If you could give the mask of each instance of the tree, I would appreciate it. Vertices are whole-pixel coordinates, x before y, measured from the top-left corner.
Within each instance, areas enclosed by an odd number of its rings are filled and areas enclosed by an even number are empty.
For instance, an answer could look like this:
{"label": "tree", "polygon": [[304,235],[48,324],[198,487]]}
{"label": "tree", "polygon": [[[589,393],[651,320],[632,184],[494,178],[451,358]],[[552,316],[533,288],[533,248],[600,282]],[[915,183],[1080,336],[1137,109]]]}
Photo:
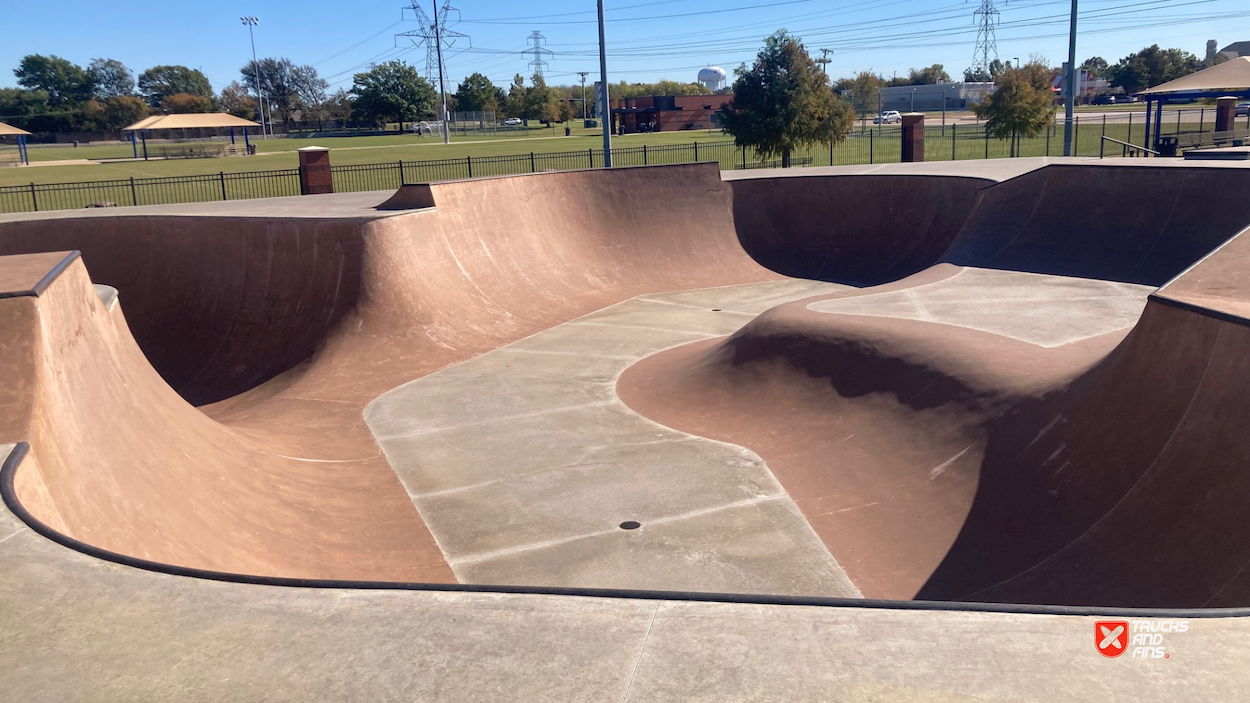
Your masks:
{"label": "tree", "polygon": [[524,79],[522,75],[518,73],[514,77],[509,89],[504,108],[505,113],[510,117],[527,117],[526,113],[527,109],[527,91],[524,85]]}
{"label": "tree", "polygon": [[320,77],[316,69],[310,65],[292,66],[290,73],[290,80],[298,101],[305,108],[321,115],[323,106],[328,98],[327,90],[329,86],[328,82]]}
{"label": "tree", "polygon": [[458,86],[455,92],[459,111],[499,111],[498,91],[495,85],[483,74],[475,72],[467,77]]}
{"label": "tree", "polygon": [[1150,87],[1156,86],[1199,70],[1201,63],[1194,54],[1178,49],[1162,49],[1156,44],[1121,59],[1116,65],[1110,66],[1106,69],[1106,75],[1111,86],[1123,88],[1126,93],[1135,93]]}
{"label": "tree", "polygon": [[342,122],[346,122],[352,118],[352,106],[353,102],[352,97],[346,90],[340,88],[334,94],[330,95],[322,106],[322,113],[326,119]]}
{"label": "tree", "polygon": [[870,71],[861,71],[852,78],[839,80],[839,83],[842,87],[842,95],[849,100],[855,112],[862,116],[877,111],[879,103],[878,96],[880,91],[885,85],[886,81],[883,77]]}
{"label": "tree", "polygon": [[92,98],[93,89],[91,79],[81,67],[63,58],[53,55],[46,56],[34,54],[24,57],[14,71],[18,85],[28,89],[46,92],[48,107],[52,109],[76,106]]}
{"label": "tree", "polygon": [[143,100],[135,96],[129,95],[120,95],[106,102],[103,114],[100,119],[102,126],[108,130],[119,130],[137,122],[149,115],[149,108]]}
{"label": "tree", "polygon": [[214,94],[209,80],[201,71],[178,65],[160,65],[149,69],[140,74],[137,84],[142,97],[153,107],[160,107],[165,98],[180,93],[207,98],[212,98]]}
{"label": "tree", "polygon": [[791,151],[805,146],[842,141],[850,131],[854,118],[851,106],[836,96],[830,88],[827,77],[810,56],[798,38],[781,30],[767,38],[752,67],[741,66],[735,71],[734,98],[717,112],[721,123],[739,146],[750,146],[765,157],[781,155],[782,167],[789,167]]}
{"label": "tree", "polygon": [[547,86],[544,77],[536,72],[531,78],[531,84],[525,91],[525,111],[521,116],[530,119],[539,119],[554,122],[559,118],[559,96],[557,92]]}
{"label": "tree", "polygon": [[1094,56],[1084,61],[1078,69],[1087,71],[1096,76],[1104,76],[1109,66],[1108,62],[1100,56]]}
{"label": "tree", "polygon": [[234,81],[222,89],[219,100],[223,110],[230,114],[240,118],[251,119],[255,117],[258,104],[256,99],[252,97],[247,87],[242,85],[238,81]]}
{"label": "tree", "polygon": [[133,95],[135,90],[135,80],[131,71],[118,60],[112,59],[97,58],[92,60],[87,69],[87,74],[94,87],[94,95],[98,100],[107,101],[117,97]]}
{"label": "tree", "polygon": [[984,102],[974,105],[973,110],[977,116],[985,121],[985,130],[992,137],[1011,140],[1011,156],[1017,155],[1019,138],[1038,136],[1052,123],[1054,110],[1054,98],[1050,86],[1051,69],[1040,58],[1034,58],[1027,64],[1018,68],[1007,68],[998,75],[995,81],[995,89]]}
{"label": "tree", "polygon": [[209,98],[183,93],[178,93],[167,97],[162,101],[161,108],[171,114],[206,113],[213,111],[213,101]]}
{"label": "tree", "polygon": [[920,69],[909,69],[909,73],[907,81],[907,85],[931,85],[951,81],[950,76],[944,69],[943,64],[934,64],[930,66]]}
{"label": "tree", "polygon": [[355,119],[377,123],[411,121],[433,116],[436,111],[436,94],[432,85],[418,74],[416,69],[400,60],[394,60],[374,66],[367,72],[355,74],[351,91],[355,98],[352,104],[352,114]]}

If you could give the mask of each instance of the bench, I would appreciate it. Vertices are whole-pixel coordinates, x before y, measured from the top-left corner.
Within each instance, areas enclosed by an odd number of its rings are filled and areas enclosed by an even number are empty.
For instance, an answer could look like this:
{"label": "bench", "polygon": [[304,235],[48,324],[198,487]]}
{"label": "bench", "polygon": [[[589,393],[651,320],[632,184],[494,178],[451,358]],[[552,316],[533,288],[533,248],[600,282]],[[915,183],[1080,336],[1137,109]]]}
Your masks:
{"label": "bench", "polygon": [[1221,132],[1206,132],[1172,135],[1177,141],[1178,149],[1187,149],[1222,146],[1240,146],[1250,141],[1250,129],[1235,129]]}
{"label": "bench", "polygon": [[15,150],[3,149],[5,150],[0,150],[0,167],[13,166],[18,166],[22,165],[19,151]]}
{"label": "bench", "polygon": [[236,145],[217,143],[196,143],[188,144],[163,145],[156,148],[157,155],[166,159],[185,158],[209,158],[241,155],[245,153],[244,149]]}
{"label": "bench", "polygon": [[[748,162],[744,164],[739,164],[739,168],[753,169],[776,168],[782,167],[782,160],[772,160],[768,161]],[[810,166],[813,162],[813,157],[792,157],[790,160],[790,167],[801,166]]]}

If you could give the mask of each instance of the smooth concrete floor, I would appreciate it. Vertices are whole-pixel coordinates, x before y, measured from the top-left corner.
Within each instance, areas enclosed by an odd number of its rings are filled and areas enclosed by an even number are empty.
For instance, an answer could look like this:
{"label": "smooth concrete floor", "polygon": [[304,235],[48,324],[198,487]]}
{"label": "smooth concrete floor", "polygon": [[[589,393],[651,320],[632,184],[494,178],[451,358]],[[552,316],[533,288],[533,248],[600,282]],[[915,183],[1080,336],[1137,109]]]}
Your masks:
{"label": "smooth concrete floor", "polygon": [[815,312],[907,319],[963,327],[1008,337],[1046,348],[1057,347],[1129,327],[1136,323],[1154,287],[1090,279],[963,267],[953,275],[938,281],[899,290],[813,302],[806,307]]}
{"label": "smooth concrete floor", "polygon": [[[460,582],[467,583],[645,589],[853,597],[859,593],[762,460],[750,450],[665,428],[623,406],[614,391],[618,376],[634,362],[670,347],[730,334],[762,312],[783,302],[848,290],[836,284],[791,280],[638,297],[577,319],[396,388],[373,401],[364,413],[368,424]],[[621,529],[626,520],[642,523],[639,529]]]}

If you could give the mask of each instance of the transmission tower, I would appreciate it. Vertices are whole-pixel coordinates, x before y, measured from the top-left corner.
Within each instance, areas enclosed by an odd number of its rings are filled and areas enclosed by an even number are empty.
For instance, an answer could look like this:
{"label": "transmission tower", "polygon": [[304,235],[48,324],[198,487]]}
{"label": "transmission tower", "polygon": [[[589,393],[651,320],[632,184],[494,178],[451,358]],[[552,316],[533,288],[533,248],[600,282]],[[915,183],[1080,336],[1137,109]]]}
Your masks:
{"label": "transmission tower", "polygon": [[437,22],[418,4],[418,0],[411,0],[410,6],[403,8],[404,18],[408,19],[407,13],[411,12],[418,25],[418,29],[395,35],[396,47],[409,40],[414,46],[426,47],[425,74],[428,80],[438,88],[441,94],[447,89],[441,76],[446,76],[445,60],[441,56],[442,50],[460,46],[471,49],[471,38],[467,35],[451,29],[451,25],[459,24],[460,18],[460,11],[450,5],[450,0],[445,0],[442,6],[438,8]]}
{"label": "transmission tower", "polygon": [[999,12],[995,5],[995,0],[981,0],[980,6],[974,14],[978,27],[978,31],[971,70],[974,75],[990,76],[990,64],[998,59],[996,40],[996,29],[999,19]]}
{"label": "transmission tower", "polygon": [[539,30],[534,30],[528,38],[529,48],[521,52],[525,56],[532,56],[532,60],[528,64],[531,74],[541,76],[548,65],[543,56],[554,56],[554,52],[546,48],[546,39]]}

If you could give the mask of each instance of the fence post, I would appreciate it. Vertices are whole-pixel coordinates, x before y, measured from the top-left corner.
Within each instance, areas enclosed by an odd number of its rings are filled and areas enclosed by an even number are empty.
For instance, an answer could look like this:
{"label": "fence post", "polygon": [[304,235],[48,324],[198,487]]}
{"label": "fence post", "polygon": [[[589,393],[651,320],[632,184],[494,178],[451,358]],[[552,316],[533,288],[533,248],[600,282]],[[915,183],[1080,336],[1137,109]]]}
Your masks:
{"label": "fence post", "polygon": [[223,202],[227,200],[226,188],[225,185],[224,172],[219,172],[219,180]]}
{"label": "fence post", "polygon": [[983,127],[984,140],[985,148],[985,154],[984,158],[989,160],[989,139],[988,130]]}
{"label": "fence post", "polygon": [[647,146],[645,143],[643,146],[644,166],[649,164],[648,163]]}
{"label": "fence post", "polygon": [[[589,168],[594,168],[593,157],[593,148],[588,148],[588,158]],[[606,157],[605,162],[606,164]]]}
{"label": "fence post", "polygon": [[834,152],[835,145],[835,141],[831,139],[830,146],[830,164],[831,166],[835,165]]}
{"label": "fence post", "polygon": [[404,169],[404,164],[401,158],[398,162],[398,166],[400,178],[400,185],[401,187],[406,184],[406,181]]}
{"label": "fence post", "polygon": [[130,187],[132,194],[132,205],[137,206],[137,192],[134,180],[134,177],[130,177]]}
{"label": "fence post", "polygon": [[696,140],[693,144],[694,148],[694,163],[698,163],[699,159],[698,152],[698,143]]}
{"label": "fence post", "polygon": [[744,170],[747,168],[746,163],[745,144],[742,148],[742,167]]}
{"label": "fence post", "polygon": [[869,129],[870,158],[870,164],[874,164],[874,131]]}
{"label": "fence post", "polygon": [[38,212],[39,210],[37,199],[36,188],[35,184],[32,182],[30,185],[30,190],[32,197],[32,202],[34,211]]}
{"label": "fence post", "polygon": [[466,156],[467,170],[469,179],[473,177],[472,167],[471,156]]}
{"label": "fence post", "polygon": [[951,126],[952,132],[952,161],[957,160],[957,151],[956,132],[957,124],[953,122]]}
{"label": "fence post", "polygon": [[1204,131],[1205,121],[1205,108],[1200,108],[1200,122],[1199,135]]}
{"label": "fence post", "polygon": [[535,159],[534,152],[531,151],[529,155],[531,168],[531,173],[536,173]]}
{"label": "fence post", "polygon": [[1104,157],[1105,146],[1106,126],[1106,116],[1104,113],[1102,120],[1102,132],[1100,140],[1100,159]]}
{"label": "fence post", "polygon": [[1045,145],[1045,154],[1048,158],[1049,154],[1050,140],[1052,130],[1052,126],[1047,126],[1045,132],[1046,136]]}

